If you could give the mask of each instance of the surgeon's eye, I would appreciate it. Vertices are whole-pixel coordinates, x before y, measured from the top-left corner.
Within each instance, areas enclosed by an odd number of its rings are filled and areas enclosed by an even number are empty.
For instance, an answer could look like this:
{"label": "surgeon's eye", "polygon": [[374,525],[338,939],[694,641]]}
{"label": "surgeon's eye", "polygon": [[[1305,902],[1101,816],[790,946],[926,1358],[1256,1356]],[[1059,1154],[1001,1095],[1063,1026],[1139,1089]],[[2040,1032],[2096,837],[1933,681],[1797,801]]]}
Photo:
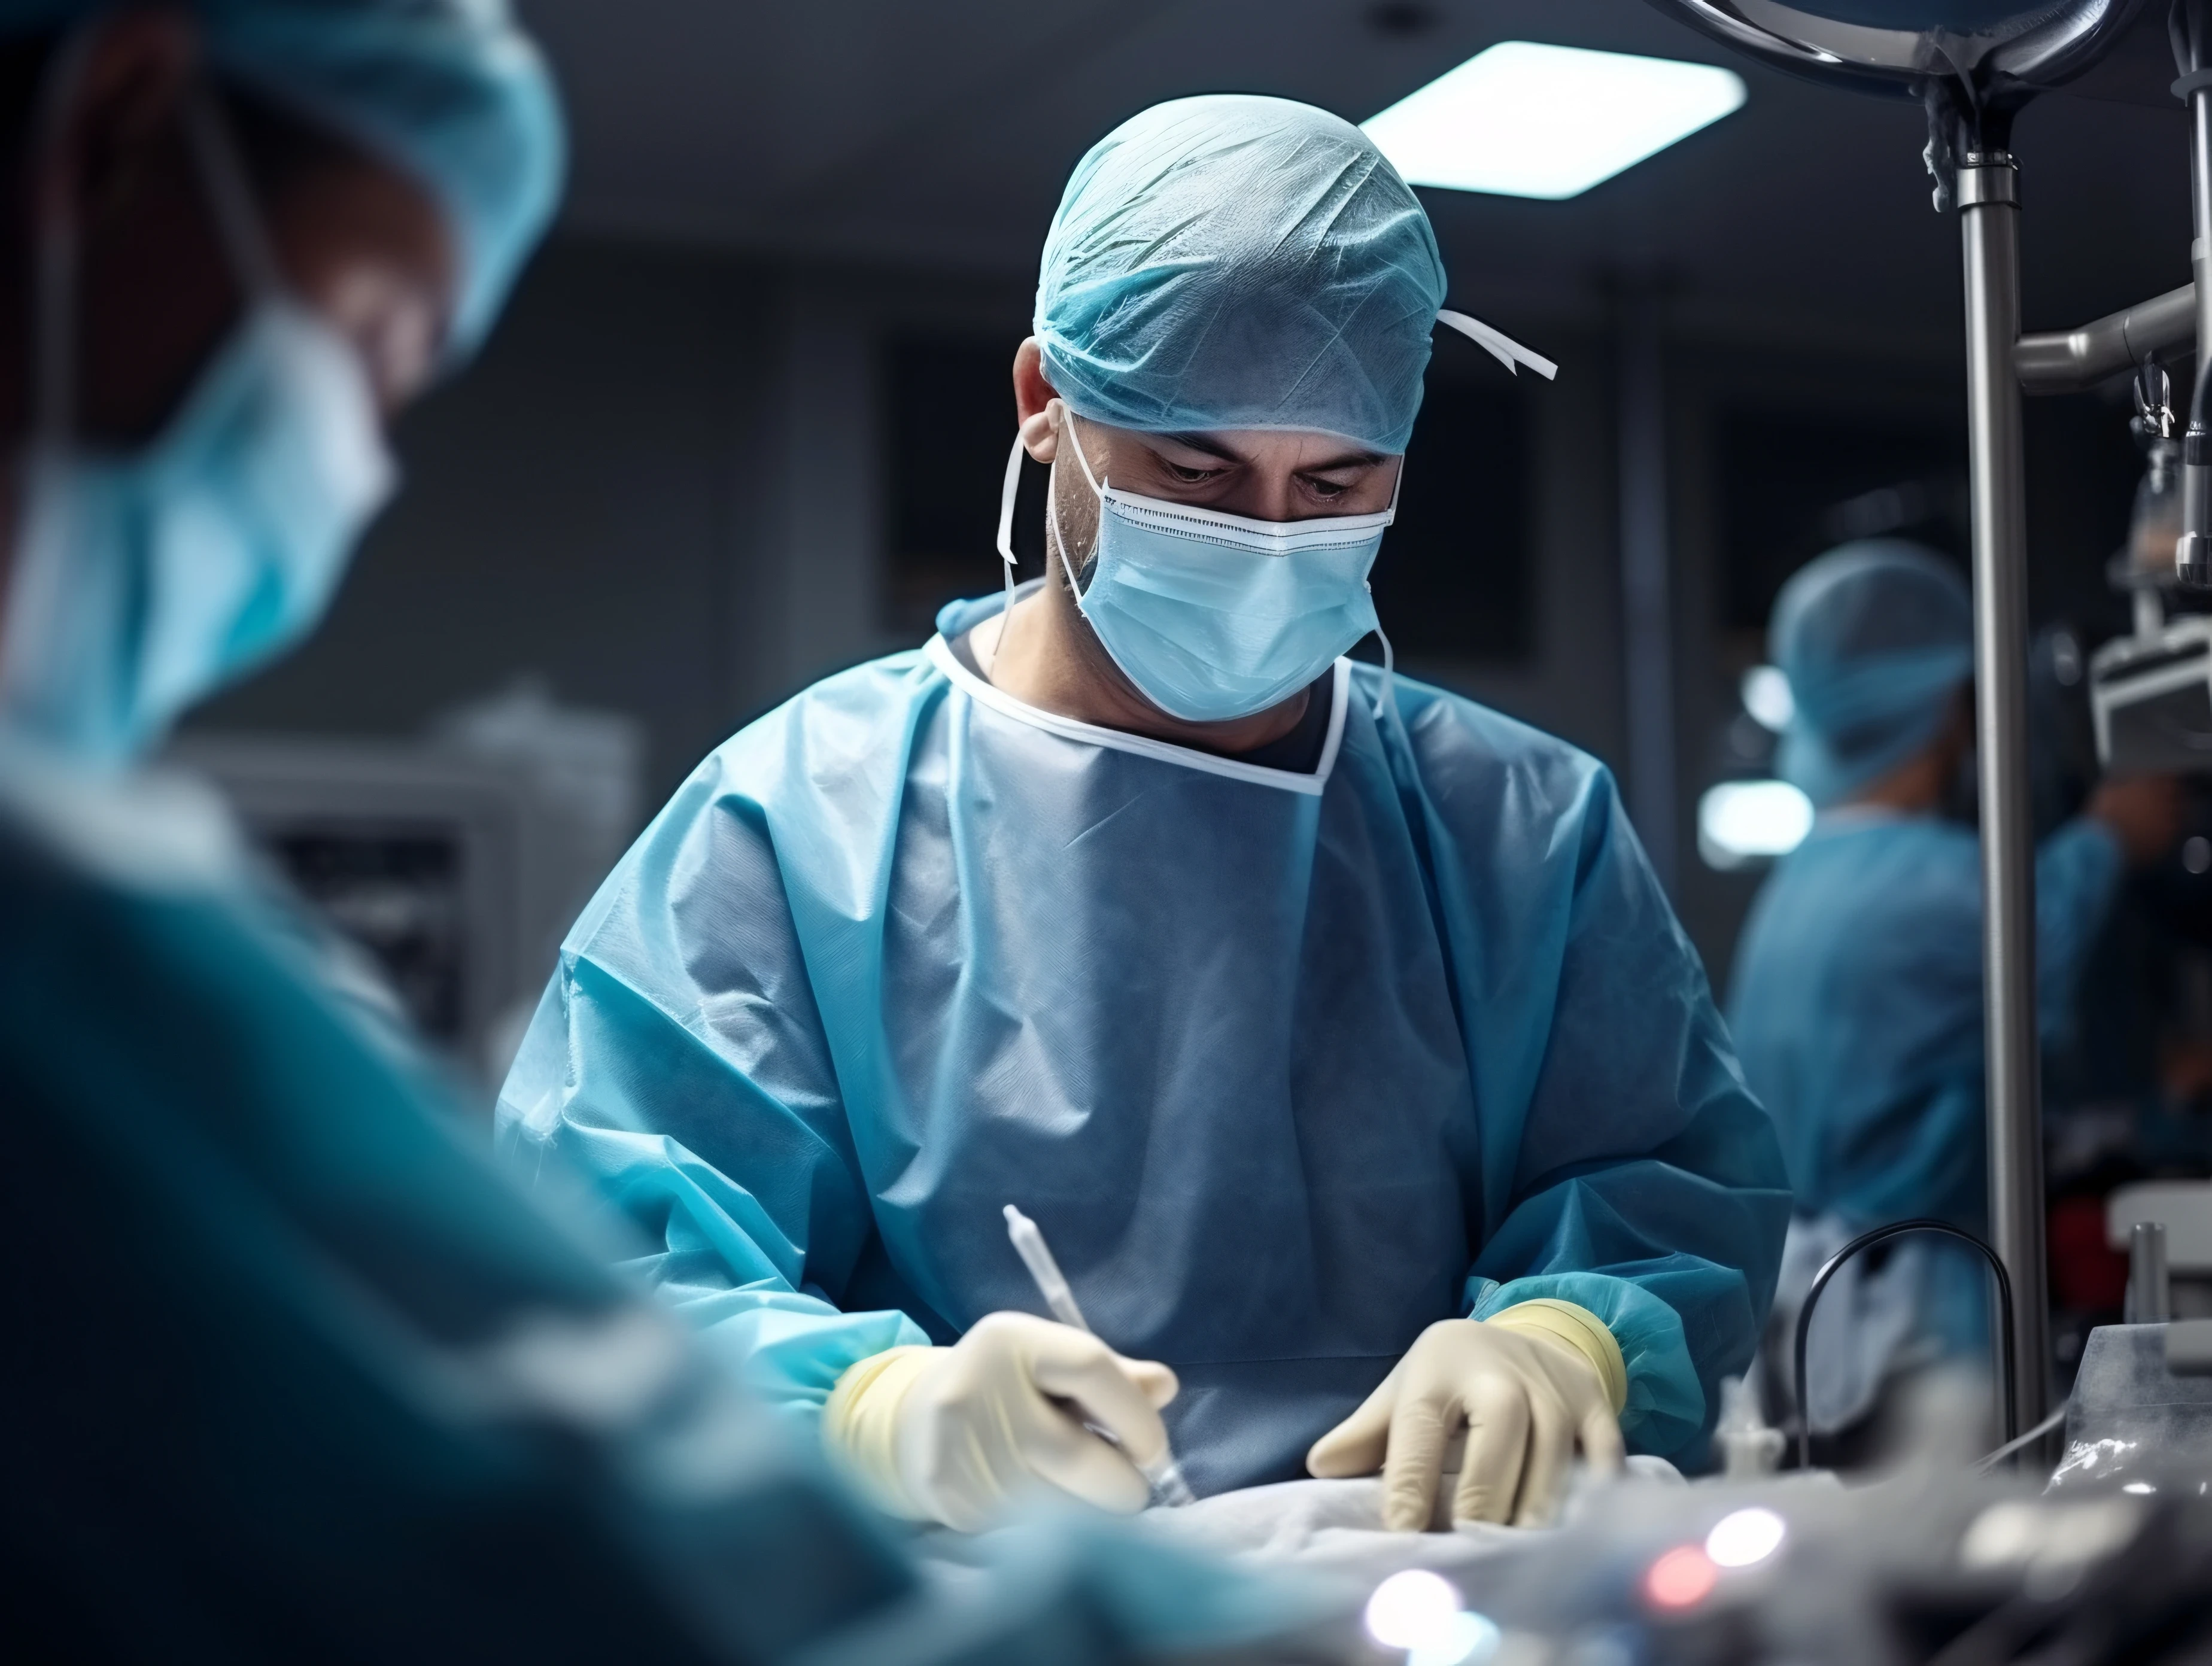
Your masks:
{"label": "surgeon's eye", "polygon": [[1348,483],[1315,477],[1304,477],[1304,483],[1309,491],[1317,499],[1324,502],[1337,501],[1350,489]]}
{"label": "surgeon's eye", "polygon": [[1180,483],[1194,485],[1205,483],[1219,477],[1225,471],[1219,468],[1194,468],[1178,465],[1163,459],[1162,462],[1170,478]]}

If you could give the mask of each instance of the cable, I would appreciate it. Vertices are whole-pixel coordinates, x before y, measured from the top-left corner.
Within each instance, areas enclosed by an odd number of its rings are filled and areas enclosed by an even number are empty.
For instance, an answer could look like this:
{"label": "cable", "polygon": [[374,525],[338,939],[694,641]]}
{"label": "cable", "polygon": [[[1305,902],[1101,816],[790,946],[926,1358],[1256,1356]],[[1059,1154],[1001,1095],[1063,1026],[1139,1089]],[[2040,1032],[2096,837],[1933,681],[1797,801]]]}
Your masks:
{"label": "cable", "polygon": [[1807,1358],[1810,1324],[1817,1301],[1831,1278],[1853,1256],[1873,1245],[1910,1232],[1928,1231],[1959,1239],[1978,1251],[1987,1262],[1998,1285],[2005,1433],[2008,1444],[2017,1438],[2015,1383],[2015,1341],[2010,1280],[2000,1257],[1987,1243],[1967,1231],[1933,1219],[1915,1219],[1876,1228],[1849,1242],[1820,1267],[1811,1283],[1799,1312],[1796,1328],[1794,1359],[1801,1468],[1810,1470],[1811,1423],[1807,1385]]}
{"label": "cable", "polygon": [[2063,1405],[2033,1429],[2001,1446],[1977,1462],[1974,1467],[1976,1473],[1984,1473],[2011,1455],[2051,1432],[2063,1424],[2068,1415],[2069,1405]]}

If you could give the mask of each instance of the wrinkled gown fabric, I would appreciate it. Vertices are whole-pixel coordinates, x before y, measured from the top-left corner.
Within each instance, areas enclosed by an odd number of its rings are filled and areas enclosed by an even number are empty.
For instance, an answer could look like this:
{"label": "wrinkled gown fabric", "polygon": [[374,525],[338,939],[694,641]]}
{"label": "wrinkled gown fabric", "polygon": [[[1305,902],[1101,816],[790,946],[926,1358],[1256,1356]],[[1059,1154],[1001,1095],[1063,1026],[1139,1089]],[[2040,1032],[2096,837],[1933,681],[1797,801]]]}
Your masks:
{"label": "wrinkled gown fabric", "polygon": [[1165,1415],[1191,1484],[1204,1493],[1300,1476],[1306,1447],[1358,1405],[1427,1323],[1542,1296],[1579,1303],[1613,1328],[1630,1373],[1624,1430],[1641,1450],[1699,1458],[1719,1377],[1744,1369],[1769,1298],[1789,1206],[1770,1124],[1747,1091],[1704,979],[1600,765],[1568,746],[1457,697],[1403,678],[1378,726],[1379,672],[1339,661],[1328,739],[1310,775],[1244,764],[1036,712],[981,681],[946,644],[1004,604],[999,597],[947,608],[936,641],[827,679],[739,733],[702,764],[623,860],[574,928],[501,1097],[501,1144],[519,1164],[586,1169],[658,1245],[645,1270],[771,1397],[817,1408],[848,1365],[892,1344],[951,1340],[989,1311],[1040,1306],[1000,1217],[1011,1201],[1039,1223],[1097,1334],[1121,1353],[1171,1364],[1183,1389]]}
{"label": "wrinkled gown fabric", "polygon": [[205,795],[143,781],[33,780],[0,753],[0,1091],[9,1146],[0,1176],[0,1225],[10,1266],[0,1408],[17,1432],[0,1505],[0,1609],[24,1659],[174,1662],[528,1660],[1127,1660],[1172,1643],[1222,1645],[1285,1623],[1282,1596],[1096,1528],[1029,1532],[954,1601],[907,1557],[898,1535],[835,1485],[813,1444],[740,1395],[669,1315],[610,1272],[597,1243],[557,1223],[485,1159],[462,1109],[396,1031],[326,990],[315,931],[259,885]]}

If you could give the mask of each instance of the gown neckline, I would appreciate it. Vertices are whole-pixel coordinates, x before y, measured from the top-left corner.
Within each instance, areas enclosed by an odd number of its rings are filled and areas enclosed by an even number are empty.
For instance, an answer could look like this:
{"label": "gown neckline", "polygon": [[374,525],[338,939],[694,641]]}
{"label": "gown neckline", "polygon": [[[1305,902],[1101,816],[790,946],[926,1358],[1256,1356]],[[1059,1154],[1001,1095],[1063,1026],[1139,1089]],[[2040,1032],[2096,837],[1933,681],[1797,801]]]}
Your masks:
{"label": "gown neckline", "polygon": [[964,693],[1000,714],[1066,739],[1117,751],[1244,782],[1318,798],[1324,792],[1340,752],[1349,698],[1352,661],[1340,656],[1334,664],[1331,714],[1319,760],[1310,773],[1255,764],[1085,722],[1034,707],[991,684],[964,666],[941,633],[932,636],[924,651],[933,666]]}

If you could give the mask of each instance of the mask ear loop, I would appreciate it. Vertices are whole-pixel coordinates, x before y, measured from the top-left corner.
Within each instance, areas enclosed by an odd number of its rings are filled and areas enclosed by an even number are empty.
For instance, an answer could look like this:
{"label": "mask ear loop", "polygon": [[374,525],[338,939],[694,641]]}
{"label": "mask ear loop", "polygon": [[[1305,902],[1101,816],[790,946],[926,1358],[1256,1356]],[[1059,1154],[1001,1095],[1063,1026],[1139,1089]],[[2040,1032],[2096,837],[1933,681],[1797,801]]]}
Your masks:
{"label": "mask ear loop", "polygon": [[[64,447],[76,429],[76,357],[78,320],[79,225],[71,179],[50,181],[34,207],[37,244],[33,257],[31,355],[33,380],[29,449],[33,456],[51,455]],[[82,78],[94,40],[94,25],[76,30],[58,50],[41,90],[35,128],[38,156],[51,158],[60,154],[69,109]]]}
{"label": "mask ear loop", "polygon": [[[1084,592],[1070,556],[1060,520],[1056,486],[1056,469],[1062,448],[1056,447],[1054,462],[1054,481],[1049,494],[1049,526],[1054,547],[1079,608]],[[1073,432],[1073,413],[1063,401],[1055,400],[1060,406],[1065,418],[1060,434],[1065,448],[1073,449],[1086,482],[1103,505],[1104,495]]]}
{"label": "mask ear loop", "polygon": [[224,249],[235,274],[252,301],[264,301],[284,294],[289,289],[268,235],[263,213],[249,183],[247,172],[229,125],[204,80],[189,89],[182,110],[184,125]]}
{"label": "mask ear loop", "polygon": [[[73,564],[52,558],[72,543],[63,495],[48,489],[47,482],[63,470],[77,426],[80,234],[74,174],[48,178],[32,202],[28,364],[32,384],[27,429],[15,464],[18,496],[10,550],[0,565],[0,710],[5,712],[20,687],[36,687],[58,647],[40,627],[59,612],[59,599],[70,584],[87,581]],[[63,156],[68,116],[94,45],[95,25],[87,25],[62,40],[53,53],[37,97],[27,161],[29,171]]]}
{"label": "mask ear loop", "polygon": [[[1395,654],[1389,639],[1381,625],[1378,616],[1375,629],[1383,653],[1383,669],[1376,699],[1372,708],[1372,714],[1378,725],[1384,721],[1386,712],[1395,707]],[[1385,525],[1394,525],[1402,487],[1405,471],[1404,459],[1401,454],[1388,511],[1389,520]],[[1372,601],[1371,575],[1364,584]]]}
{"label": "mask ear loop", "polygon": [[[67,587],[87,581],[75,563],[54,558],[73,544],[64,495],[48,488],[65,466],[77,425],[77,176],[58,166],[46,166],[46,178],[31,203],[31,305],[28,309],[31,410],[15,463],[15,514],[7,558],[0,565],[0,714],[7,714],[23,688],[37,688],[61,648],[42,627],[57,615]],[[27,173],[63,157],[70,109],[91,57],[95,24],[87,24],[56,46],[40,88],[28,136]]]}
{"label": "mask ear loop", "polygon": [[1016,556],[1012,542],[1014,519],[1024,446],[1018,433],[1010,452],[1004,477],[996,547],[1001,557],[1006,609],[1010,611],[1014,604]]}
{"label": "mask ear loop", "polygon": [[1073,431],[1074,412],[1061,401],[1066,418],[1063,427],[1067,442],[1073,449],[1086,483],[1103,503],[1106,488],[1101,483],[1091,468],[1085,453]]}
{"label": "mask ear loop", "polygon": [[[1026,449],[1018,434],[1010,453],[1002,489],[997,546],[1002,559],[1008,608],[1012,606],[1015,586],[1013,574],[1018,562],[1011,544],[1021,463]],[[1054,548],[1067,575],[1071,588],[1079,598],[1080,593],[1060,527],[1056,487],[1048,485],[1048,522]],[[1067,419],[1062,424],[1061,439],[1074,447],[1086,479],[1095,492],[1103,496],[1073,434],[1073,413],[1057,398],[1049,404],[1059,403]]]}

